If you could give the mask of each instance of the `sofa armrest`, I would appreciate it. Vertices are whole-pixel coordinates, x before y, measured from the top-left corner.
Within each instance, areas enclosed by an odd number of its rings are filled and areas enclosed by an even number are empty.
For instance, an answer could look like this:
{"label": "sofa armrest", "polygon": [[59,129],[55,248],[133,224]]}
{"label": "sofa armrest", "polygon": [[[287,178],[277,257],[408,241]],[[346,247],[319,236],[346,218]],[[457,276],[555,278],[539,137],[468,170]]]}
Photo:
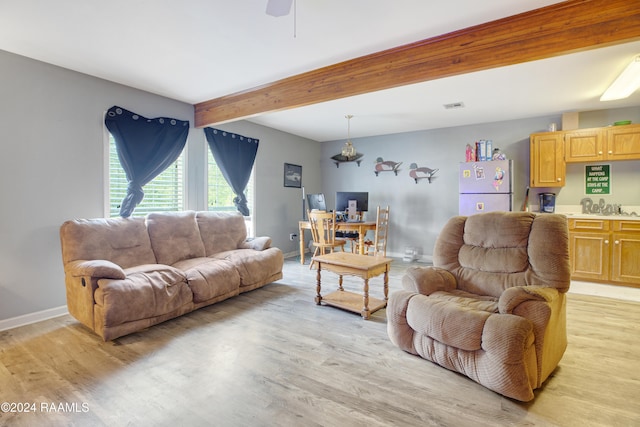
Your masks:
{"label": "sofa armrest", "polygon": [[98,286],[98,280],[105,278],[114,279],[126,279],[125,271],[119,266],[111,261],[103,260],[77,260],[69,262],[64,265],[67,306],[69,313],[86,326],[95,331],[97,326],[94,323],[94,309],[95,301],[94,294]]}
{"label": "sofa armrest", "polygon": [[521,303],[528,301],[542,301],[548,303],[550,303],[558,297],[558,290],[552,287],[530,286],[517,286],[506,289],[501,295],[498,302],[499,312],[503,314],[512,313]]}
{"label": "sofa armrest", "polygon": [[408,291],[428,295],[436,291],[446,291],[455,289],[457,286],[457,282],[454,276],[448,271],[444,269],[435,267],[409,267],[402,279],[403,288]]}
{"label": "sofa armrest", "polygon": [[251,249],[255,250],[260,251],[267,249],[271,247],[271,238],[267,236],[262,236],[260,237],[250,238],[246,240],[240,244],[240,249]]}
{"label": "sofa armrest", "polygon": [[78,260],[67,263],[65,266],[65,270],[68,275],[75,277],[90,277],[116,279],[125,279],[126,275],[123,269],[113,262],[105,260]]}

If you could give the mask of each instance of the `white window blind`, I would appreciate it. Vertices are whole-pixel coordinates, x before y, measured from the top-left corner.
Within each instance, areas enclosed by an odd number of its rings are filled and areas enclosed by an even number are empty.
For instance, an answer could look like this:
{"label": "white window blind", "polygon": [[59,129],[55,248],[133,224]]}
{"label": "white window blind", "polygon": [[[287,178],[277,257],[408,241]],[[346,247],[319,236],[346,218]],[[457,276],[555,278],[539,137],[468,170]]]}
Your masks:
{"label": "white window blind", "polygon": [[[184,150],[179,158],[163,172],[143,187],[144,197],[142,201],[135,209],[132,216],[143,216],[150,212],[184,211]],[[117,155],[114,137],[109,133],[109,217],[119,217],[120,206],[126,194],[127,188],[127,181],[125,173],[121,166]]]}

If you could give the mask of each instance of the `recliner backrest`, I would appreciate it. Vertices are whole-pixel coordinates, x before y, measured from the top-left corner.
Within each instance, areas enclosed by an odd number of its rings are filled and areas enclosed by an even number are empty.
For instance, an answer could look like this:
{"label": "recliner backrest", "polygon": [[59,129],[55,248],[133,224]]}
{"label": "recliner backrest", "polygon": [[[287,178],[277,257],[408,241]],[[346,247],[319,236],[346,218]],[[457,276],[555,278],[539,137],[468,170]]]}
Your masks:
{"label": "recliner backrest", "polygon": [[467,217],[459,216],[451,218],[443,229],[436,242],[433,259],[434,266],[448,270],[457,278],[458,288],[475,294],[499,297],[505,289],[515,286],[547,286],[555,288],[564,293],[569,289],[570,277],[567,222],[564,216],[556,214],[539,214],[524,212],[490,212]]}

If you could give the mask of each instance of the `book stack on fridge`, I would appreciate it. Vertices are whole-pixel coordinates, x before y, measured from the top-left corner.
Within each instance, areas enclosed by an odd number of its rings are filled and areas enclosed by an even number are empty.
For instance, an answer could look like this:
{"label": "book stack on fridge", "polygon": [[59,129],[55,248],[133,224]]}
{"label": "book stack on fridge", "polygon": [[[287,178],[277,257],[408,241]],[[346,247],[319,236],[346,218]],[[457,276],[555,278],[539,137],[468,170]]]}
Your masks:
{"label": "book stack on fridge", "polygon": [[471,144],[467,144],[466,153],[466,162],[488,161],[492,160],[492,140],[486,140],[482,139],[475,142],[473,146]]}

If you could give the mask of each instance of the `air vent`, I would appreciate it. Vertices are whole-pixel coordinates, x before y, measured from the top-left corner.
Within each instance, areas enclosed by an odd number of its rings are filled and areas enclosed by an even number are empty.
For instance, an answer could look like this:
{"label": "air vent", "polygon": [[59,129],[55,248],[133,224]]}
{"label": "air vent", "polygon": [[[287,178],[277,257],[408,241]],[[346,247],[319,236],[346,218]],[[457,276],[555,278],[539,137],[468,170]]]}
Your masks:
{"label": "air vent", "polygon": [[449,110],[450,109],[458,109],[463,108],[465,107],[463,102],[456,102],[454,103],[444,104],[444,108]]}

